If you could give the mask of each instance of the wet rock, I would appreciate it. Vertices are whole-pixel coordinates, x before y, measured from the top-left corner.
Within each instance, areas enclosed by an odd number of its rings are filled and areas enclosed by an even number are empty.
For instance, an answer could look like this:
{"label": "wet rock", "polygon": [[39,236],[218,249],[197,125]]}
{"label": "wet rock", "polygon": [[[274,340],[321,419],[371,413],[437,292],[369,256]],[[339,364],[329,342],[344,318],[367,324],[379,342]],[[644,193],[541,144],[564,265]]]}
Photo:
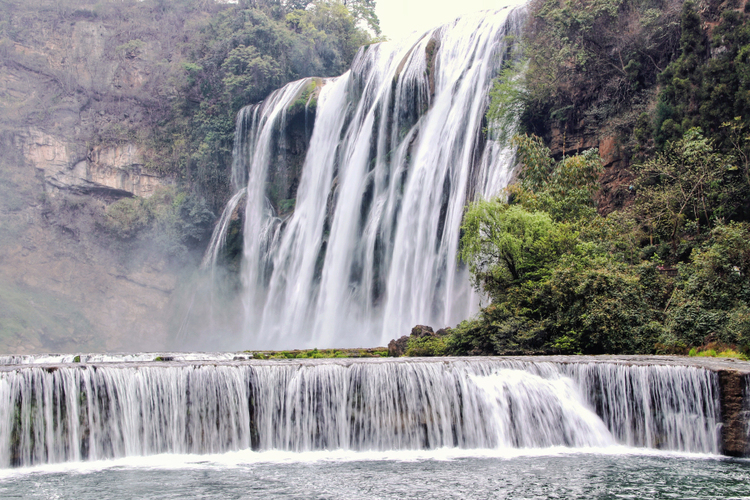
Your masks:
{"label": "wet rock", "polygon": [[391,340],[388,345],[388,357],[399,357],[404,355],[407,348],[409,336],[403,336],[398,339]]}
{"label": "wet rock", "polygon": [[420,338],[442,336],[448,333],[445,329],[438,330],[438,333],[434,332],[432,327],[424,325],[416,325],[412,330],[410,336],[403,336],[400,338],[391,340],[388,346],[388,355],[391,357],[396,357],[403,356],[407,350],[409,337]]}
{"label": "wet rock", "polygon": [[434,336],[436,335],[432,328],[428,326],[422,325],[416,325],[411,332],[412,337],[420,338],[428,336]]}

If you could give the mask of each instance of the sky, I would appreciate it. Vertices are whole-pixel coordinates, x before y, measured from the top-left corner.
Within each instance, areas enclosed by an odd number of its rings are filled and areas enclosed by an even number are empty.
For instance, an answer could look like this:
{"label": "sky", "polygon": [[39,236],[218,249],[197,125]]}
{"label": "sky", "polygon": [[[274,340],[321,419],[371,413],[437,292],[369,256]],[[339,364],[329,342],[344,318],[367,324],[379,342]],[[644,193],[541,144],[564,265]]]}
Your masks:
{"label": "sky", "polygon": [[376,0],[376,12],[380,21],[380,26],[384,35],[393,40],[397,40],[404,37],[414,31],[424,32],[433,27],[447,23],[464,14],[482,10],[495,10],[511,3],[519,3],[508,0]]}

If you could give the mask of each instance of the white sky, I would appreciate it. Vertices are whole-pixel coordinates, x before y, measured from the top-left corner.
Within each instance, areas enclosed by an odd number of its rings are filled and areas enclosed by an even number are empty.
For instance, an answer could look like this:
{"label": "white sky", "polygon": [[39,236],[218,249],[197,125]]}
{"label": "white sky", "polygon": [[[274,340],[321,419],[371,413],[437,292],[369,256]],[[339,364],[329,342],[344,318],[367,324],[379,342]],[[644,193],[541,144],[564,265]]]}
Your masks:
{"label": "white sky", "polygon": [[376,0],[376,13],[379,17],[382,33],[390,39],[397,40],[402,38],[414,31],[424,32],[433,27],[447,23],[464,14],[482,10],[493,10],[501,8],[510,3],[519,3],[511,0]]}

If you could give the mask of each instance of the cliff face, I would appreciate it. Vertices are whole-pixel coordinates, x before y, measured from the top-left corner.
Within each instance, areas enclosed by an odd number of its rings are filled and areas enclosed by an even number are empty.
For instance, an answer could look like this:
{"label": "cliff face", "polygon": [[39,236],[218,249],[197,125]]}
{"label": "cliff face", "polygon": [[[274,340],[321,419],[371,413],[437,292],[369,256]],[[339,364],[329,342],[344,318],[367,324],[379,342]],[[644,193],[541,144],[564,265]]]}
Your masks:
{"label": "cliff face", "polygon": [[15,20],[36,35],[23,44],[0,37],[0,246],[0,352],[160,349],[168,342],[168,304],[179,277],[162,254],[141,250],[138,259],[128,258],[114,248],[104,220],[108,204],[126,197],[150,197],[157,189],[172,185],[175,180],[159,175],[145,166],[154,152],[122,131],[136,129],[158,110],[158,98],[148,97],[160,67],[157,59],[165,49],[147,41],[119,44],[122,26],[91,20],[91,11],[81,11],[71,17],[42,12],[35,19]]}
{"label": "cliff face", "polygon": [[[331,76],[343,73],[360,47],[371,39],[342,3],[319,2],[302,11],[300,2],[193,0],[166,2],[159,0],[0,0],[0,345],[0,352],[32,352],[56,350],[143,350],[169,347],[171,317],[178,325],[183,318],[170,306],[177,283],[195,273],[215,216],[229,197],[234,118],[242,106],[257,102],[288,81],[314,75]],[[281,170],[274,182],[282,186],[275,201],[291,209],[297,166],[291,164],[289,172]]]}
{"label": "cliff face", "polygon": [[58,138],[35,131],[22,130],[5,132],[2,159],[0,163],[4,195],[0,204],[1,222],[0,255],[0,352],[26,352],[84,350],[130,350],[136,345],[154,349],[165,345],[167,332],[164,311],[177,279],[176,274],[168,270],[164,258],[150,258],[135,264],[126,262],[110,247],[107,233],[102,227],[106,203],[123,196],[146,195],[165,180],[152,176],[139,176],[138,170],[122,163],[128,155],[116,150],[91,150],[93,160],[81,160],[70,154],[71,147]]}

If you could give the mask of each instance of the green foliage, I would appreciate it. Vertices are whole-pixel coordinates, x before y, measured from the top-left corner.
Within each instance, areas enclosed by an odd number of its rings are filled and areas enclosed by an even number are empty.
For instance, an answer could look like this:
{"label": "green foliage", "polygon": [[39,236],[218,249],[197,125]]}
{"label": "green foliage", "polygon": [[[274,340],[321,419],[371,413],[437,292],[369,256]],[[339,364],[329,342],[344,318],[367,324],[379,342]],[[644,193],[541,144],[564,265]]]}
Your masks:
{"label": "green foliage", "polygon": [[655,126],[657,143],[664,145],[666,141],[680,138],[683,132],[690,128],[697,126],[695,119],[698,110],[697,106],[700,101],[700,90],[703,78],[707,41],[701,26],[701,20],[695,10],[695,4],[691,1],[686,1],[683,6],[681,17],[680,56],[665,69],[659,76],[659,80],[663,87],[660,99],[661,105]]}
{"label": "green foliage", "polygon": [[688,355],[691,357],[716,357],[733,358],[748,361],[748,356],[740,352],[738,352],[732,349],[727,349],[717,353],[716,349],[710,349],[699,351],[695,348],[691,348]]}
{"label": "green foliage", "polygon": [[[750,352],[750,277],[750,223],[717,223],[703,243],[693,249],[689,262],[680,265],[677,279],[661,274],[651,261],[638,262],[631,241],[619,245],[629,250],[619,253],[610,250],[618,245],[611,240],[623,239],[629,235],[628,227],[613,221],[621,230],[615,232],[602,217],[593,220],[596,228],[581,231],[577,242],[565,244],[561,253],[544,232],[529,233],[533,244],[526,243],[522,250],[535,257],[533,271],[513,281],[497,247],[505,245],[502,238],[486,239],[483,253],[487,258],[483,268],[471,266],[472,273],[481,290],[489,295],[492,303],[482,310],[475,320],[463,322],[454,329],[445,343],[447,352],[453,354],[614,353],[686,352],[686,346],[719,345]],[[476,239],[475,231],[488,235],[493,233],[484,229],[495,222],[496,214],[486,209],[471,216],[493,220],[464,227],[466,240]],[[487,277],[488,269],[498,269],[494,275],[505,276],[501,287]],[[503,214],[521,207],[504,207],[498,203],[495,212]],[[547,219],[546,224],[564,225]]]}
{"label": "green foliage", "polygon": [[375,14],[376,0],[345,0],[344,3],[351,13],[356,22],[365,24],[376,36],[380,36],[381,32],[378,16]]}
{"label": "green foliage", "polygon": [[454,354],[584,354],[650,352],[660,335],[659,314],[645,293],[644,281],[638,270],[617,264],[602,256],[594,258],[568,254],[551,267],[549,277],[520,285],[493,299],[493,304],[482,310],[477,320],[464,322],[453,330],[453,337],[448,341],[449,351]]}
{"label": "green foliage", "polygon": [[513,62],[505,66],[493,83],[490,93],[490,104],[487,114],[489,128],[495,139],[504,142],[508,139],[509,134],[515,130],[515,124],[518,116],[522,114],[528,97],[524,83],[524,73],[527,69],[528,61],[522,62]]}
{"label": "green foliage", "polygon": [[316,91],[321,83],[318,79],[313,79],[308,86],[304,88],[297,99],[290,105],[288,110],[289,114],[294,114],[306,108],[310,110],[315,110],[317,103],[317,96]]}
{"label": "green foliage", "polygon": [[577,131],[582,119],[589,119],[595,127],[599,122],[617,117],[623,118],[621,127],[632,127],[635,117],[625,117],[631,106],[639,101],[639,95],[655,83],[657,76],[665,67],[678,47],[679,33],[678,1],[674,0],[664,2],[624,0],[536,0],[530,4],[531,15],[523,40],[524,53],[528,60],[528,69],[524,78],[526,91],[523,97],[525,104],[522,124],[528,132],[546,136],[552,126],[565,131]]}
{"label": "green foliage", "polygon": [[372,357],[387,357],[389,351],[375,348],[361,349],[319,349],[315,348],[306,350],[276,351],[244,351],[256,359],[311,359],[334,358],[349,358]]}
{"label": "green foliage", "polygon": [[518,203],[531,210],[541,210],[550,214],[557,221],[590,218],[595,214],[594,194],[599,190],[598,179],[603,168],[597,149],[590,149],[579,155],[565,157],[557,163],[551,158],[550,151],[537,136],[517,135],[513,139],[513,143],[516,147],[519,161],[524,165],[519,174],[520,183],[510,186],[511,202]]}
{"label": "green foliage", "polygon": [[128,239],[135,236],[151,222],[152,215],[147,204],[143,198],[124,198],[107,207],[106,212],[105,225],[107,229],[121,239]]}
{"label": "green foliage", "polygon": [[712,143],[704,137],[700,129],[690,129],[682,139],[670,144],[668,148],[634,169],[638,175],[635,184],[637,191],[637,215],[652,234],[670,242],[675,250],[684,231],[688,230],[696,235],[700,235],[702,227],[707,225],[718,216],[731,215],[732,207],[724,201],[729,197],[728,189],[723,182],[727,168],[727,159],[715,152]]}
{"label": "green foliage", "polygon": [[428,335],[421,337],[410,337],[408,341],[407,348],[405,352],[405,356],[414,357],[422,357],[443,356],[448,353],[445,337],[433,336]]}
{"label": "green foliage", "polygon": [[[231,159],[235,115],[242,106],[260,101],[273,90],[289,81],[308,76],[332,76],[344,73],[360,46],[370,41],[369,35],[357,26],[357,19],[343,3],[322,0],[303,5],[290,2],[287,10],[278,10],[273,5],[255,4],[250,8],[241,4],[221,10],[204,26],[191,52],[194,58],[185,67],[184,83],[180,90],[184,99],[175,106],[180,115],[161,132],[171,138],[176,133],[183,134],[183,130],[191,130],[184,148],[176,148],[172,141],[164,141],[165,156],[175,158],[172,168],[179,168],[189,181],[201,185],[201,192],[216,192],[222,203],[228,184],[226,176]],[[365,9],[367,2],[362,1],[357,6]]]}
{"label": "green foliage", "polygon": [[750,28],[747,24],[747,14],[730,8],[723,11],[714,28],[710,39],[695,2],[684,2],[681,17],[681,31],[679,57],[667,66],[664,72],[659,75],[661,89],[654,125],[656,143],[660,147],[666,146],[668,142],[680,139],[684,133],[694,127],[701,127],[716,143],[720,151],[729,152],[733,147],[721,125],[736,119],[746,126],[750,118],[750,73],[748,64],[750,51]]}
{"label": "green foliage", "polygon": [[[537,0],[530,5],[531,17],[522,46],[527,64],[505,67],[493,86],[488,122],[498,127],[506,115],[522,107],[522,126],[541,135],[563,155],[556,163],[542,138],[518,135],[514,140],[521,166],[517,183],[508,189],[508,203],[526,212],[513,221],[522,237],[501,231],[510,208],[479,203],[466,212],[462,258],[468,262],[475,284],[491,302],[474,319],[460,324],[446,341],[448,352],[458,354],[597,353],[688,353],[750,353],[750,283],[746,260],[750,207],[750,33],[746,12],[736,5],[618,0]],[[595,150],[566,158],[569,136],[617,136],[622,160],[631,162],[631,172],[617,171],[626,185],[624,209],[603,216],[596,214],[594,201],[602,168]],[[544,228],[543,217],[557,230],[563,228],[575,237],[560,248],[546,231],[526,232],[528,227]],[[512,274],[514,259],[507,256],[523,255],[533,272]],[[511,235],[524,244],[508,245]]]}
{"label": "green foliage", "polygon": [[638,223],[621,214],[606,218],[594,214],[592,201],[601,164],[597,154],[572,156],[556,164],[538,138],[520,136],[517,140],[522,166],[518,185],[511,191],[515,205],[481,201],[470,207],[464,218],[461,258],[468,263],[475,286],[489,297],[491,304],[482,310],[478,318],[458,325],[446,342],[447,351],[454,354],[585,353],[618,353],[651,352],[663,335],[663,310],[669,287],[650,263],[640,264]]}
{"label": "green foliage", "polygon": [[271,57],[261,55],[256,47],[240,45],[229,53],[221,68],[226,76],[222,80],[225,88],[226,98],[233,108],[240,107],[249,102],[254,102],[262,98],[271,90],[278,86],[280,82],[281,71],[278,62]]}
{"label": "green foliage", "polygon": [[477,201],[465,214],[462,229],[464,235],[461,242],[460,258],[468,264],[476,286],[493,296],[501,293],[509,287],[524,280],[537,279],[549,273],[548,265],[553,262],[568,248],[572,247],[575,236],[567,226],[553,222],[548,214],[541,212],[530,212],[519,206],[511,206],[495,201]]}
{"label": "green foliage", "polygon": [[748,312],[747,304],[750,299],[750,281],[747,276],[750,271],[750,225],[746,223],[720,224],[712,230],[709,240],[693,251],[689,262],[682,266],[669,307],[669,316],[666,325],[669,338],[682,339],[687,345],[700,345],[717,341],[723,344],[750,348],[750,336],[748,332]]}

